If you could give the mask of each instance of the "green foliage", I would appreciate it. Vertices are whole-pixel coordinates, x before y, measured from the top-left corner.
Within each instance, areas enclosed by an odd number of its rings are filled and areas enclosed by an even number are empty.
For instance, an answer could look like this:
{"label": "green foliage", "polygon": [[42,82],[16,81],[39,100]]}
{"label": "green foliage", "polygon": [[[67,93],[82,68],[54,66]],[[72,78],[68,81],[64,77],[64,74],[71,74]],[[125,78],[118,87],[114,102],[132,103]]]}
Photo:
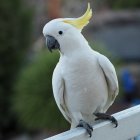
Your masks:
{"label": "green foliage", "polygon": [[14,110],[19,114],[20,122],[21,123],[26,127],[30,129],[41,129],[45,128],[54,129],[63,129],[67,127],[68,126],[64,118],[61,114],[56,105],[55,101],[53,97],[52,88],[52,74],[57,62],[58,62],[58,57],[59,57],[58,53],[52,52],[54,53],[41,52],[37,57],[32,64],[28,65],[22,72],[17,83],[16,88],[16,94],[15,94],[13,102],[14,106]]}
{"label": "green foliage", "polygon": [[140,8],[140,0],[107,0],[107,2],[111,8],[112,7],[114,9],[131,9]]}
{"label": "green foliage", "polygon": [[1,105],[0,114],[0,129],[8,128],[10,124],[14,117],[10,109],[11,103],[10,104],[10,99],[13,93],[13,84],[21,64],[23,60],[23,57],[26,51],[30,44],[31,36],[31,15],[30,11],[26,8],[24,8],[22,3],[18,0],[1,0],[0,3],[0,107]]}

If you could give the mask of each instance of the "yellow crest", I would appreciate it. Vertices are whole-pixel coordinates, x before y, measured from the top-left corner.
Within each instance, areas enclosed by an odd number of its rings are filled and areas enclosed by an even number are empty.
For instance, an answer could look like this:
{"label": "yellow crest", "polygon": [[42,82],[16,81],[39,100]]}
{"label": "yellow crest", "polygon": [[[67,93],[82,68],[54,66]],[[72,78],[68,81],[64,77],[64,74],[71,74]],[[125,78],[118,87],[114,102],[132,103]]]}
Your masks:
{"label": "yellow crest", "polygon": [[91,10],[90,5],[88,2],[88,7],[84,15],[80,17],[75,19],[65,20],[63,22],[70,24],[79,29],[82,30],[84,26],[86,26],[89,22],[89,21],[92,16],[92,8]]}

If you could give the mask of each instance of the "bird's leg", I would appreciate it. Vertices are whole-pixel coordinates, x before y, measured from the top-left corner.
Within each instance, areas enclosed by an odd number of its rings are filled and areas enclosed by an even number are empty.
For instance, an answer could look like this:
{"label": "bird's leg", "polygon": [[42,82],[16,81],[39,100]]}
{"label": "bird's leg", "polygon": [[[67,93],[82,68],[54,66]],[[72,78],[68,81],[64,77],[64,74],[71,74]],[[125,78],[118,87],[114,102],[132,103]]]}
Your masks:
{"label": "bird's leg", "polygon": [[92,133],[93,129],[91,125],[82,120],[80,120],[78,125],[77,126],[77,127],[81,127],[85,128],[90,137],[92,136]]}
{"label": "bird's leg", "polygon": [[94,113],[94,114],[97,118],[94,120],[110,120],[114,125],[115,123],[115,127],[119,126],[118,125],[118,121],[112,116],[105,113]]}

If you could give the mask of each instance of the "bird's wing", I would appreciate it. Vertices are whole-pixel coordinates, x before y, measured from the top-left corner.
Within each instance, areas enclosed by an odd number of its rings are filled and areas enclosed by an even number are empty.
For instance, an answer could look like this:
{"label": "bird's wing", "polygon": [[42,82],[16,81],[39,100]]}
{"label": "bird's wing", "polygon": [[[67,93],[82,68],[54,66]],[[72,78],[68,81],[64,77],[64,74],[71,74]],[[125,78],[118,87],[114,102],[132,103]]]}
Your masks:
{"label": "bird's wing", "polygon": [[71,119],[70,118],[68,109],[65,103],[65,82],[63,78],[62,77],[59,65],[58,63],[53,73],[52,83],[53,87],[53,92],[56,103],[61,112],[67,121],[71,123]]}
{"label": "bird's wing", "polygon": [[106,111],[109,107],[113,103],[115,99],[118,94],[119,90],[118,83],[118,81],[115,69],[113,65],[109,60],[108,58],[101,54],[96,55],[98,56],[98,62],[103,72],[104,73],[108,88],[108,100],[105,106],[104,110]]}

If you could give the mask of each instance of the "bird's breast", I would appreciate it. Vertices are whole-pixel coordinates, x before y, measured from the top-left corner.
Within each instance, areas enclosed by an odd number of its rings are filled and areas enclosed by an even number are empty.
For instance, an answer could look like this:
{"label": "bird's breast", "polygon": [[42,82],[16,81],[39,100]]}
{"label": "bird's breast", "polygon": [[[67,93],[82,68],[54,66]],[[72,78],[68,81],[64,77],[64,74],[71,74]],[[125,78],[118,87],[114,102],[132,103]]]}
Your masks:
{"label": "bird's breast", "polygon": [[85,113],[93,112],[100,103],[107,102],[104,100],[107,100],[107,85],[105,81],[103,73],[99,67],[97,62],[95,58],[89,59],[81,58],[80,60],[70,61],[66,61],[62,68],[62,74],[64,78],[65,82],[65,99],[68,107],[73,111],[82,111]]}

